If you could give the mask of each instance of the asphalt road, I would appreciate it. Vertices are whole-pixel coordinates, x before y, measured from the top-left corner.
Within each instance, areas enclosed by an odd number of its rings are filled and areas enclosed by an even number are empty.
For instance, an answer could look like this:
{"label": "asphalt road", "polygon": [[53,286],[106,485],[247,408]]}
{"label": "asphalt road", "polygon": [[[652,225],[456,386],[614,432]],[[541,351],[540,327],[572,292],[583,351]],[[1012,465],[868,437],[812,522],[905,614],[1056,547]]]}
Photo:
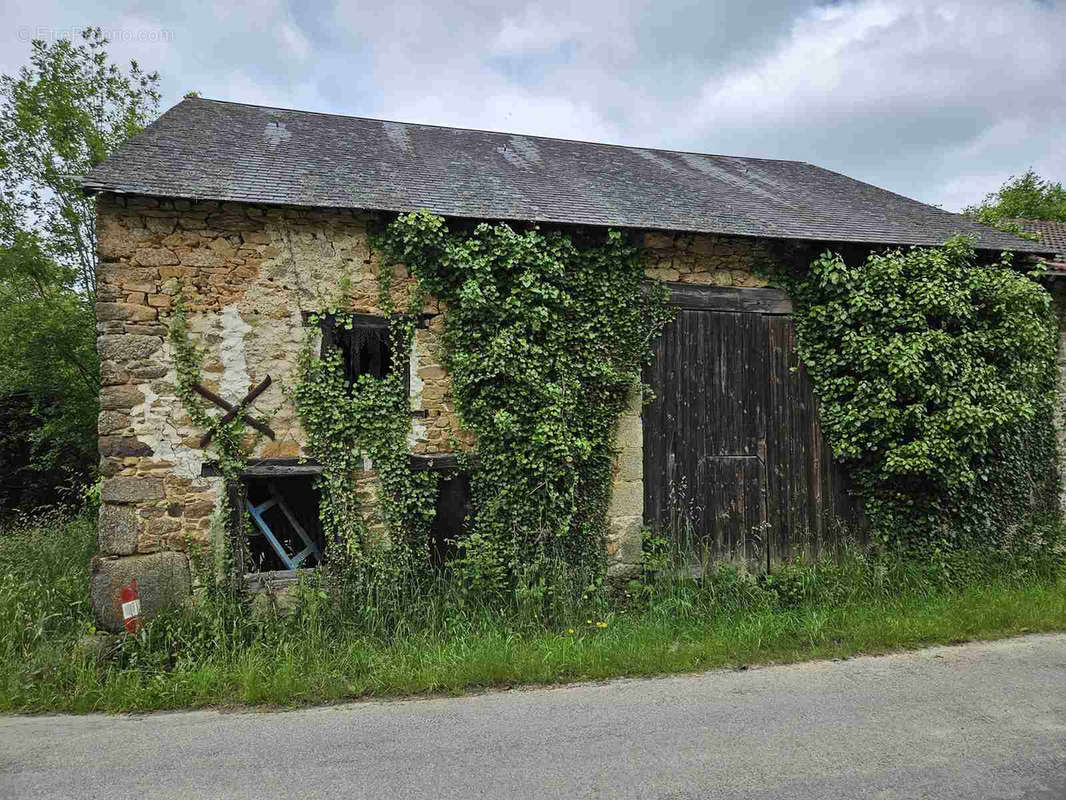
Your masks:
{"label": "asphalt road", "polygon": [[1066,634],[927,650],[909,654],[677,677],[495,693],[459,698],[363,703],[291,712],[198,712],[126,717],[0,717],[0,798],[163,799],[173,798],[383,798],[486,799],[495,798],[785,798],[795,800],[918,798],[1060,800],[1066,799]]}

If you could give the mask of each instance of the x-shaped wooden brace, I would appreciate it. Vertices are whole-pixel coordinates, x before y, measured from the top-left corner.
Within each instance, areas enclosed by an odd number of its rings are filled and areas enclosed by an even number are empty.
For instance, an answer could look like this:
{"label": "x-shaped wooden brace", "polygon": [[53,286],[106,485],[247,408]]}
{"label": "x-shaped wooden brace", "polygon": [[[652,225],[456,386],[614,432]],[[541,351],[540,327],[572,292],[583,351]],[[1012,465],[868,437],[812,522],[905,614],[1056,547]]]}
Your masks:
{"label": "x-shaped wooden brace", "polygon": [[[199,384],[194,384],[193,389],[202,396],[223,409],[227,412],[219,421],[219,425],[224,425],[230,422],[271,385],[271,378],[268,374],[261,383],[254,388],[235,406]],[[252,427],[265,435],[273,441],[276,435],[267,424],[248,416],[245,421]],[[200,447],[204,448],[210,442],[214,431],[209,431],[201,437]]]}

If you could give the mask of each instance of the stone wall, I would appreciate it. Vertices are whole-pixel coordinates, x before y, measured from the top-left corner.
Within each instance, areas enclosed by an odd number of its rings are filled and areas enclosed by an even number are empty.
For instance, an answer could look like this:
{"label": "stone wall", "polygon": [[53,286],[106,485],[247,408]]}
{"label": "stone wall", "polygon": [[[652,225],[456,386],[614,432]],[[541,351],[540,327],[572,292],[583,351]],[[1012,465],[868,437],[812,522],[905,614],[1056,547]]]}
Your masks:
{"label": "stone wall", "polygon": [[744,288],[763,287],[767,285],[766,270],[777,256],[765,240],[751,238],[686,234],[649,233],[644,236],[644,245],[647,255],[646,273],[648,277],[670,282]]}
{"label": "stone wall", "polygon": [[[274,382],[250,410],[273,427],[277,440],[249,440],[254,458],[291,458],[305,455],[303,432],[285,391],[294,381],[297,354],[304,339],[303,312],[335,307],[366,314],[379,314],[379,277],[383,267],[368,243],[369,214],[337,210],[284,209],[244,204],[104,196],[98,197],[98,327],[102,385],[99,424],[101,470],[104,475],[94,587],[111,586],[135,564],[151,564],[153,559],[121,560],[185,550],[189,542],[204,542],[222,491],[220,479],[200,477],[207,454],[198,444],[203,431],[195,429],[176,394],[176,377],[167,332],[179,286],[183,287],[191,336],[204,351],[204,384],[233,403],[269,373]],[[648,275],[663,280],[731,286],[764,285],[756,275],[768,252],[758,240],[653,233],[644,237],[649,256]],[[431,315],[427,327],[417,331],[411,362],[412,408],[426,413],[412,420],[411,451],[432,454],[473,447],[473,436],[461,429],[439,350],[445,308],[431,297],[422,311]],[[639,402],[635,399],[619,424],[609,547],[612,575],[632,573],[639,562],[643,488]],[[405,308],[414,282],[403,267],[393,267],[393,298],[398,308]],[[100,609],[101,619],[112,619],[114,609]]]}

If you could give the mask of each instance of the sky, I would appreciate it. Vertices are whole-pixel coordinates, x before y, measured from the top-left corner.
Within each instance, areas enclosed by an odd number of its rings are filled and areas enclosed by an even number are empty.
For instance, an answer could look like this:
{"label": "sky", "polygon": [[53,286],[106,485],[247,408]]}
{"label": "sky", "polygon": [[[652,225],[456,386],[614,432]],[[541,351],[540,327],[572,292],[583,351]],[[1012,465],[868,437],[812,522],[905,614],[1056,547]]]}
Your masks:
{"label": "sky", "polygon": [[1066,0],[805,2],[798,0],[705,0],[527,2],[477,0],[430,3],[407,0],[322,4],[270,0],[215,3],[181,0],[106,3],[95,0],[0,0],[5,25],[0,33],[0,71],[11,74],[27,61],[31,39],[69,36],[89,24],[107,31],[115,60],[135,59],[160,75],[165,109],[192,89],[212,98],[289,108],[670,149],[807,161],[947,209],[959,210],[1030,167],[1046,178],[1066,181]]}

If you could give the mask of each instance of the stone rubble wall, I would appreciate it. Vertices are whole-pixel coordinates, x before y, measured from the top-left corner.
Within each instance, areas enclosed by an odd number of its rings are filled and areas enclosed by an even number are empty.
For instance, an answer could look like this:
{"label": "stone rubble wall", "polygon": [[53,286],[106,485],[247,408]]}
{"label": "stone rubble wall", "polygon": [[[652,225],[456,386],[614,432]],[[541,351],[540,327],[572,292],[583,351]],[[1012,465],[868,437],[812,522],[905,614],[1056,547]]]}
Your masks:
{"label": "stone rubble wall", "polygon": [[768,286],[767,267],[777,258],[767,241],[753,238],[693,234],[649,233],[643,237],[647,256],[646,276],[663,281],[740,288],[755,288]]}
{"label": "stone rubble wall", "polygon": [[[184,551],[190,542],[206,542],[211,518],[222,496],[221,478],[201,478],[201,466],[210,456],[198,444],[203,431],[194,428],[176,393],[176,375],[167,334],[179,289],[184,292],[190,335],[202,350],[204,385],[234,403],[269,374],[274,382],[254,403],[251,412],[274,428],[276,441],[248,436],[253,458],[292,458],[305,455],[303,431],[285,390],[294,384],[297,357],[305,336],[303,313],[333,307],[357,313],[379,314],[379,276],[384,268],[368,241],[372,214],[341,210],[275,208],[249,204],[102,195],[97,199],[99,271],[97,316],[102,386],[98,432],[103,476],[95,584],[111,586],[115,574],[128,572],[120,558]],[[416,332],[411,369],[412,408],[427,414],[412,420],[411,452],[429,454],[472,448],[475,439],[461,428],[440,351],[446,307],[430,297],[422,311],[433,316]],[[759,240],[652,233],[644,237],[649,256],[648,276],[664,280],[730,286],[765,285],[756,273],[767,252]],[[635,398],[618,427],[618,453],[610,514],[609,553],[613,575],[632,574],[639,566],[643,491],[639,402]],[[397,308],[405,308],[414,281],[402,266],[393,267],[392,291]]]}

